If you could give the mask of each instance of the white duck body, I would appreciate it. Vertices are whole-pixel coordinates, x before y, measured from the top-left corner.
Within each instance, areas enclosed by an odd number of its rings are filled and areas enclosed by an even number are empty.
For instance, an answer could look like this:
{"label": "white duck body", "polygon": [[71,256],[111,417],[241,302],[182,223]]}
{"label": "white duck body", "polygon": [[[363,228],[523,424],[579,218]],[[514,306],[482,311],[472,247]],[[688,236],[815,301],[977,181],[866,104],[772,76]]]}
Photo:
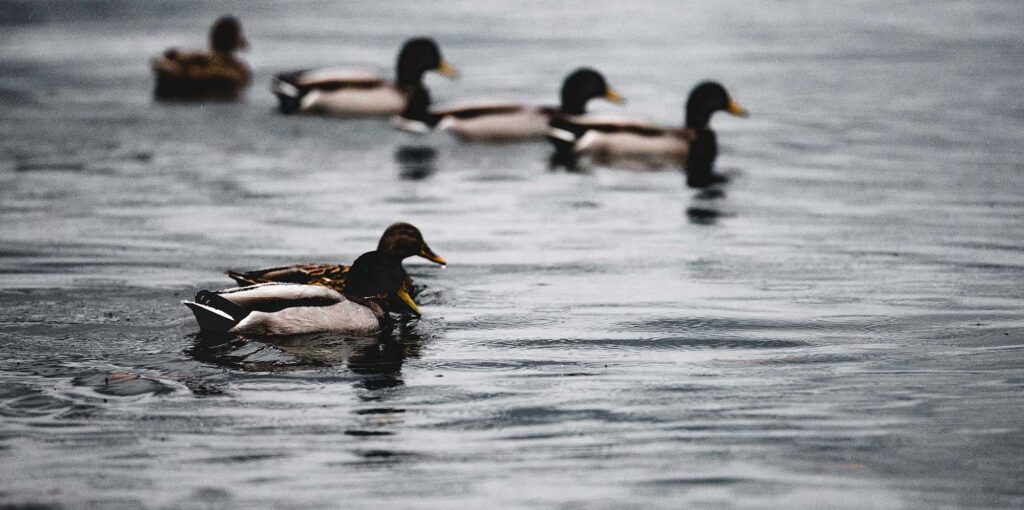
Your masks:
{"label": "white duck body", "polygon": [[307,71],[291,76],[286,80],[279,77],[275,82],[273,89],[275,93],[296,98],[299,104],[298,111],[302,113],[313,113],[340,116],[381,116],[396,115],[402,112],[406,105],[407,95],[394,83],[374,73],[350,69],[332,68]]}
{"label": "white duck body", "polygon": [[694,134],[685,129],[664,127],[640,121],[602,118],[584,116],[571,119],[573,123],[588,129],[574,142],[574,152],[581,154],[589,154],[602,158],[640,158],[684,160],[687,156]]}
{"label": "white duck body", "polygon": [[437,127],[441,130],[445,130],[464,140],[473,141],[511,141],[537,139],[543,138],[547,132],[549,122],[556,109],[552,108],[514,103],[490,102],[460,104],[436,110],[432,113],[441,117]]}
{"label": "white duck body", "polygon": [[188,301],[181,301],[193,311],[201,330],[205,331],[270,336],[279,336],[326,332],[355,336],[369,336],[379,332],[382,311],[376,312],[368,306],[351,301],[341,294],[329,288],[311,285],[270,283],[220,291],[213,293],[250,312],[237,323],[231,314],[212,305]]}

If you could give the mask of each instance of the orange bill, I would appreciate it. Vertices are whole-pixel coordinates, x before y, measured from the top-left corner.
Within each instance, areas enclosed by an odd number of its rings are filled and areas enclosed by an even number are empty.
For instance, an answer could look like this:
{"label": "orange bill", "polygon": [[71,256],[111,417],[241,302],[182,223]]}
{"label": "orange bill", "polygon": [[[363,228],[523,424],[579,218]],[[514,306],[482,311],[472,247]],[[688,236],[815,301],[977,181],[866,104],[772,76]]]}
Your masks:
{"label": "orange bill", "polygon": [[433,252],[424,242],[421,246],[420,252],[417,254],[421,257],[441,265],[447,265],[446,260],[442,257]]}

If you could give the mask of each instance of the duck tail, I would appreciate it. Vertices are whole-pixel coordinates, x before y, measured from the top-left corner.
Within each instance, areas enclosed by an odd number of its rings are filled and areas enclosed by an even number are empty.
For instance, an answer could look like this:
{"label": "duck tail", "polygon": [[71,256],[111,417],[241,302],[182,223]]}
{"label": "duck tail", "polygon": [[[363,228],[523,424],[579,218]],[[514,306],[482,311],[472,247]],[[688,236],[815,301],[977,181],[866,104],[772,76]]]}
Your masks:
{"label": "duck tail", "polygon": [[296,85],[296,81],[301,72],[276,75],[271,86],[271,90],[278,99],[280,112],[286,114],[292,114],[300,111],[302,99],[307,91]]}
{"label": "duck tail", "polygon": [[235,326],[248,316],[250,311],[210,291],[202,290],[196,294],[194,301],[181,301],[193,312],[201,331],[207,332],[220,333],[226,332]]}

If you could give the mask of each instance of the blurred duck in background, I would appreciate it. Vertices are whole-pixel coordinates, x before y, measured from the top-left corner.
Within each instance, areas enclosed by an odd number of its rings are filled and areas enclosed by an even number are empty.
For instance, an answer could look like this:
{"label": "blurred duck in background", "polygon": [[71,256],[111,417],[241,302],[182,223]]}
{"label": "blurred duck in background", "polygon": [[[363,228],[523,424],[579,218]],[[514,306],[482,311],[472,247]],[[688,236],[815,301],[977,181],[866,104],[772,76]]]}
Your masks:
{"label": "blurred duck in background", "polygon": [[406,109],[401,116],[393,118],[393,124],[400,129],[415,132],[424,132],[434,129],[445,130],[465,141],[519,141],[543,138],[547,132],[549,124],[554,118],[566,115],[580,116],[586,113],[587,102],[595,98],[603,98],[617,104],[624,104],[624,99],[609,86],[602,74],[590,68],[580,68],[571,73],[564,79],[560,94],[561,101],[559,106],[542,106],[508,102],[470,103],[431,110],[429,92],[420,88],[411,96]]}
{"label": "blurred duck in background", "polygon": [[210,32],[210,49],[206,51],[187,51],[171,48],[152,60],[152,67],[156,77],[154,95],[159,100],[214,100],[229,101],[238,99],[250,82],[251,73],[247,65],[235,56],[235,52],[247,48],[248,44],[242,33],[240,22],[234,16],[225,16],[218,19],[213,25]]}
{"label": "blurred duck in background", "polygon": [[725,177],[714,172],[714,164],[718,151],[716,133],[708,126],[714,112],[723,111],[735,116],[746,117],[749,113],[730,97],[725,88],[718,83],[709,81],[698,84],[691,92],[685,106],[685,123],[683,128],[666,127],[639,121],[629,121],[567,116],[553,120],[548,136],[556,148],[556,153],[569,159],[581,155],[591,155],[596,161],[615,163],[620,161],[673,162],[682,163],[686,171],[688,186],[701,188],[725,181]]}
{"label": "blurred duck in background", "polygon": [[[327,287],[342,293],[345,289],[350,266],[338,264],[300,264],[295,265],[250,271],[228,271],[227,274],[241,286],[273,282],[306,284]],[[413,256],[418,256],[443,266],[447,264],[446,260],[434,252],[427,244],[418,228],[408,223],[394,223],[386,229],[379,240],[377,251],[400,261]],[[411,280],[403,267],[402,271],[406,282],[404,288],[408,293],[414,294]]]}
{"label": "blurred duck in background", "polygon": [[457,71],[444,60],[435,41],[428,38],[414,38],[405,42],[397,57],[395,82],[372,73],[338,68],[332,68],[289,72],[277,75],[274,80],[272,90],[279,100],[279,108],[282,113],[315,113],[342,116],[388,116],[400,114],[406,108],[409,97],[416,90],[424,89],[423,78],[426,72],[435,71],[449,78],[457,77]]}

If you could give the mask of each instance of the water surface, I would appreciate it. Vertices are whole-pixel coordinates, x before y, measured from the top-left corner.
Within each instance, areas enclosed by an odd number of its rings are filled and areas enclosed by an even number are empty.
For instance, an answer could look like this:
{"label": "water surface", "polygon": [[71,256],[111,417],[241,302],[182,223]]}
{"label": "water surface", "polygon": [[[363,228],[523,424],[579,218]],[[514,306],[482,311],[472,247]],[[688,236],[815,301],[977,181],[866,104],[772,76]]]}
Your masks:
{"label": "water surface", "polygon": [[[517,7],[466,2],[290,2],[182,4],[175,2],[0,2],[0,504],[67,507],[356,508],[1018,508],[1024,505],[1024,285],[1024,183],[1021,3],[1012,1],[887,2],[863,0],[839,5],[810,2],[533,2]],[[554,102],[561,77],[579,65],[597,66],[630,102],[625,108],[595,102],[594,110],[680,124],[685,93],[700,79],[717,78],[754,114],[750,119],[715,118],[722,150],[718,167],[734,178],[719,194],[690,191],[678,171],[638,172],[597,166],[579,174],[548,170],[545,143],[491,146],[397,133],[380,121],[281,117],[266,86],[275,71],[341,62],[389,66],[405,36],[431,33],[464,76],[456,82],[427,78],[438,101],[493,97]],[[347,261],[372,248],[384,227],[399,219],[417,224],[450,268],[409,261],[425,315],[383,338],[203,339],[179,298],[230,284],[221,271],[307,261]],[[151,102],[147,59],[171,44],[202,45],[209,22],[226,11],[240,15],[250,42],[256,82],[241,105],[162,105]]]}

